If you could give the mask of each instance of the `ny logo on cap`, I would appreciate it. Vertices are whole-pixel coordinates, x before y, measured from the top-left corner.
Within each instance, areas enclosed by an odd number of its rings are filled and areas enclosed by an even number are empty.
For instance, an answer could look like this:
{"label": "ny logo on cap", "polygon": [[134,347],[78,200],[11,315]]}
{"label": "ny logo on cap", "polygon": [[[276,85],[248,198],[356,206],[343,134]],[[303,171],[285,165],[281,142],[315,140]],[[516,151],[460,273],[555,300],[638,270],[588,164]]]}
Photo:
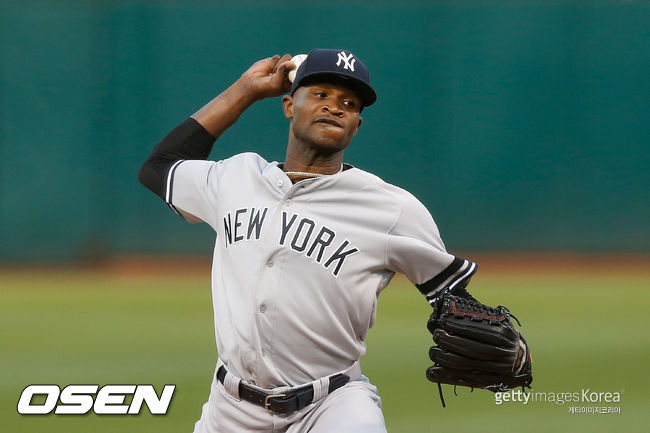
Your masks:
{"label": "ny logo on cap", "polygon": [[340,66],[342,60],[344,63],[344,69],[348,69],[354,72],[354,64],[356,60],[353,55],[353,54],[346,55],[345,51],[341,51],[338,55],[338,60],[336,64],[338,66]]}

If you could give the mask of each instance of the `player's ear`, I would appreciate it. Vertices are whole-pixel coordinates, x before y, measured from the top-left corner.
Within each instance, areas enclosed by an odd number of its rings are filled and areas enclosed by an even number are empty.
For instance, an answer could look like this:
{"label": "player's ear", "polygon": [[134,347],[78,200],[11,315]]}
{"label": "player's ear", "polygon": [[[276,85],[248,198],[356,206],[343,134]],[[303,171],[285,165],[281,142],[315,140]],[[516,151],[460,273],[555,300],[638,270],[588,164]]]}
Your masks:
{"label": "player's ear", "polygon": [[360,117],[359,117],[357,126],[354,132],[353,136],[357,136],[356,135],[359,129],[363,122],[363,119]]}
{"label": "player's ear", "polygon": [[363,122],[363,119],[359,116],[357,127],[354,133],[356,136],[356,134],[361,126]]}
{"label": "player's ear", "polygon": [[293,115],[293,97],[289,95],[284,95],[282,99],[283,109],[285,117],[289,119],[292,119]]}

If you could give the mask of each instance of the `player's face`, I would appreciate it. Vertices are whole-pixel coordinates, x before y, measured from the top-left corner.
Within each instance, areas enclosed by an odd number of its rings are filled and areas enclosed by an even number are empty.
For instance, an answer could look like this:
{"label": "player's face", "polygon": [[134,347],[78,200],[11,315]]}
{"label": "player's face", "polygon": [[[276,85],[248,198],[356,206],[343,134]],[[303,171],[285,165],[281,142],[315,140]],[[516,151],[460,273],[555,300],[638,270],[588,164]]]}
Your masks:
{"label": "player's face", "polygon": [[295,139],[326,152],[335,152],[345,149],[356,133],[362,122],[360,111],[362,107],[360,99],[354,91],[349,88],[340,85],[328,83],[319,83],[298,88],[292,97],[286,95],[283,102],[286,117],[291,119],[291,133]]}

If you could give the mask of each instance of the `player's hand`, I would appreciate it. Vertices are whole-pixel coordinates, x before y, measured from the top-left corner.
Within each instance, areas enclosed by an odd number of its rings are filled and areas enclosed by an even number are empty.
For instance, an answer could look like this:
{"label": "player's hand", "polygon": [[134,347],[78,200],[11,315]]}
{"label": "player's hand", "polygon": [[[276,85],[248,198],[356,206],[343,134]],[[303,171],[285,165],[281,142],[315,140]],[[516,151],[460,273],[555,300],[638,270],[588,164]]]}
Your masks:
{"label": "player's hand", "polygon": [[292,84],[288,77],[289,71],[295,67],[294,63],[290,61],[292,55],[286,54],[282,56],[277,55],[257,61],[243,74],[239,80],[245,90],[251,94],[256,99],[279,96],[284,94],[290,91]]}

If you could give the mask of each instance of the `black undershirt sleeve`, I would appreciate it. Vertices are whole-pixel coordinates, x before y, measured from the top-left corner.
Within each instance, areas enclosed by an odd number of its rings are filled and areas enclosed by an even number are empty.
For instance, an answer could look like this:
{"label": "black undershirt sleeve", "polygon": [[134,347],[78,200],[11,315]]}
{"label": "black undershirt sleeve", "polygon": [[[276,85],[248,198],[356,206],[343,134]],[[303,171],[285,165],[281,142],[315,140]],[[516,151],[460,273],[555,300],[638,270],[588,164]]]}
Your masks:
{"label": "black undershirt sleeve", "polygon": [[207,159],[216,139],[194,119],[190,117],[172,130],[157,144],[140,169],[138,176],[139,180],[143,185],[165,200],[164,194],[166,175],[171,165],[177,160],[203,160]]}

